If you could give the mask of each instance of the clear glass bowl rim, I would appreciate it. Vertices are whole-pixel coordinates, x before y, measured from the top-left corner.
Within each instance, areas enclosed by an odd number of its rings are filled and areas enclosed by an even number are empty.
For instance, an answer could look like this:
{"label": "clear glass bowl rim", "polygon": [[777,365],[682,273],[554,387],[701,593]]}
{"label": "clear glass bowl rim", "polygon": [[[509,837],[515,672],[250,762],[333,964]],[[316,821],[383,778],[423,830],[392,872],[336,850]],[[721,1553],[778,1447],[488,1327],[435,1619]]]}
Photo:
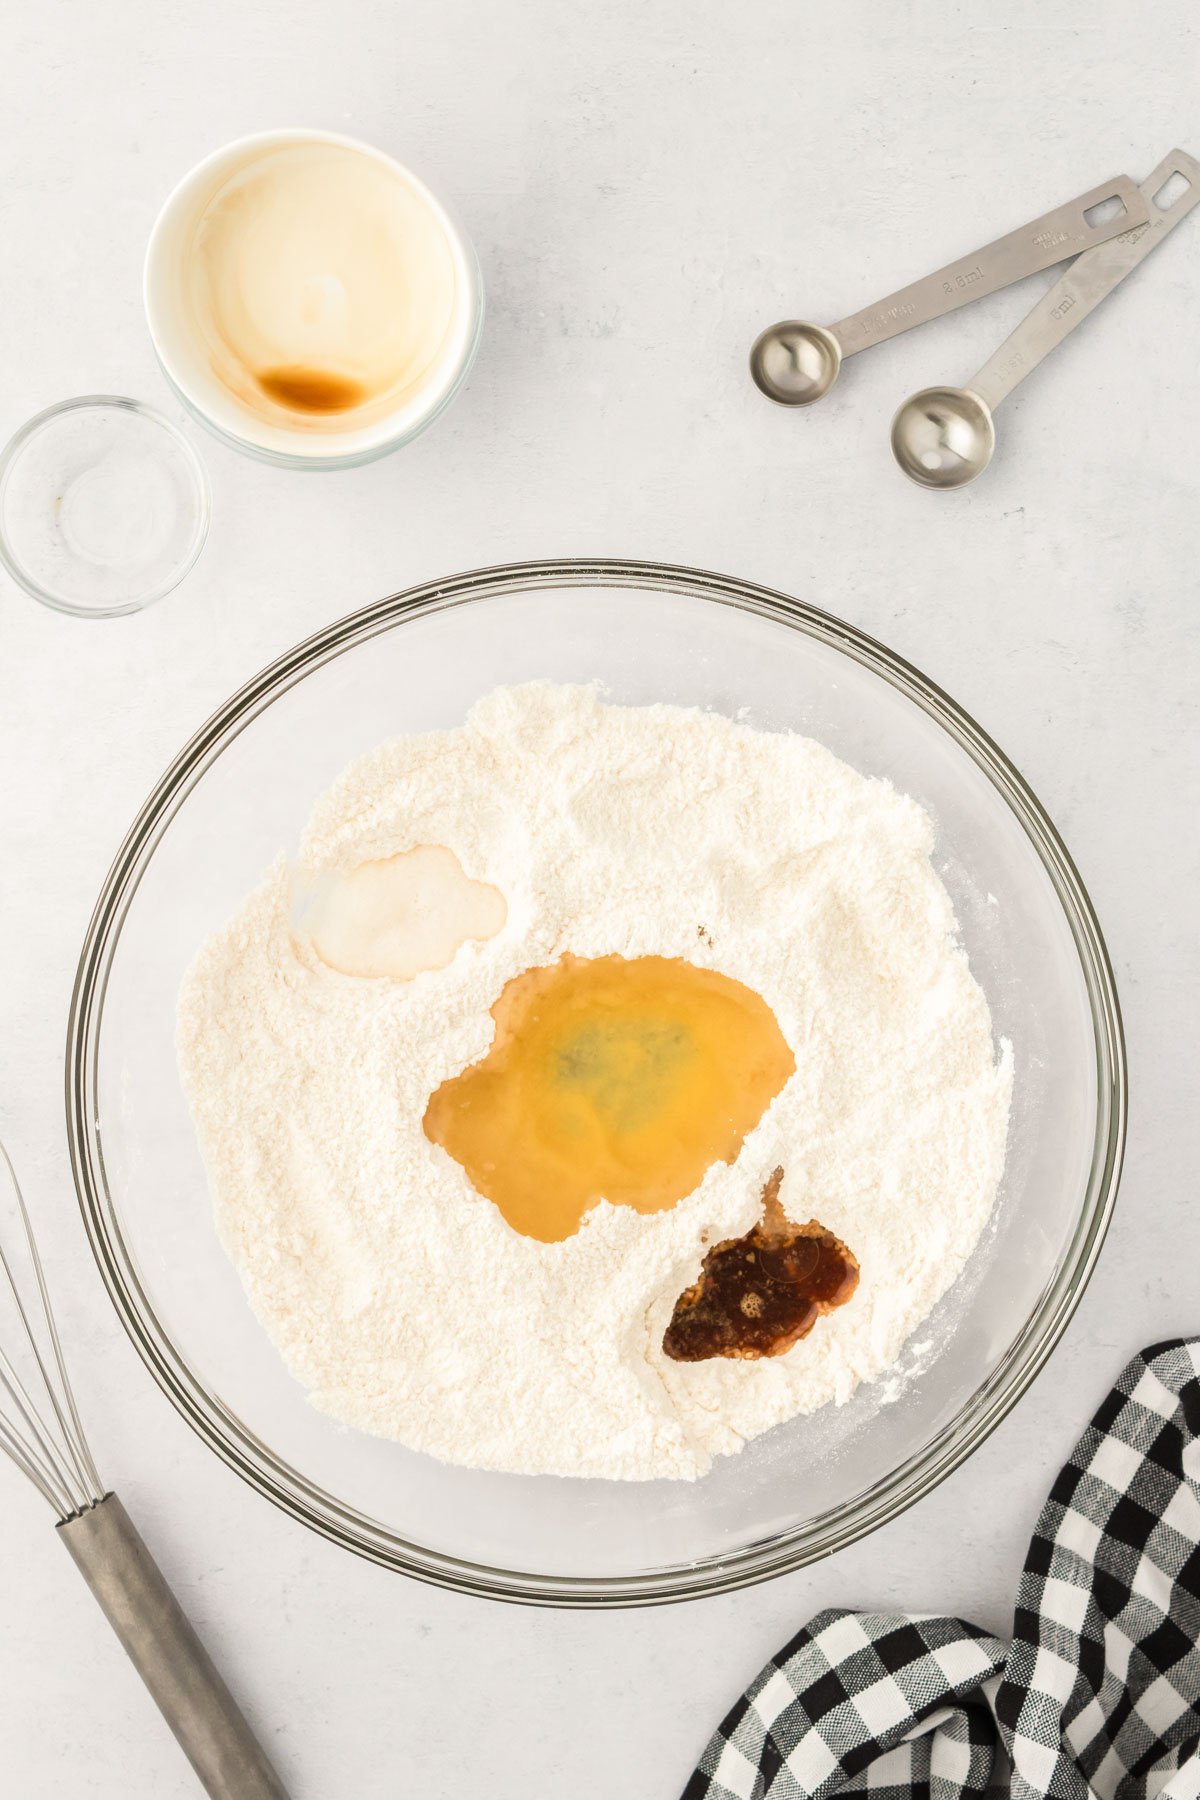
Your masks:
{"label": "clear glass bowl rim", "polygon": [[16,555],[8,541],[0,509],[0,564],[29,596],[52,610],[72,617],[99,619],[125,616],[147,609],[175,590],[193,569],[206,543],[211,521],[211,484],[202,458],[181,429],[155,407],[130,397],[97,393],[63,398],[32,416],[13,434],[0,452],[0,494],[10,470],[29,441],[50,420],[72,411],[119,409],[137,414],[163,430],[180,449],[194,484],[197,520],[190,547],[166,581],[135,600],[102,607],[78,606],[39,584]]}
{"label": "clear glass bowl rim", "polygon": [[[66,1053],[66,1112],[72,1170],[91,1248],[122,1324],[159,1385],[203,1441],[260,1494],[328,1539],[376,1563],[456,1591],[528,1604],[595,1608],[665,1603],[738,1589],[823,1559],[900,1514],[953,1472],[1008,1414],[1050,1356],[1078,1304],[1099,1255],[1115,1203],[1126,1136],[1128,1071],[1120,1011],[1110,959],[1089,897],[1063,841],[1023,777],[979,726],[937,686],[880,642],[805,602],[736,578],[680,566],[620,559],[566,559],[514,563],[464,573],[408,589],[337,620],[281,656],[245,684],[193,735],[158,782],[129,831],[106,878],[83,944],[71,1002]],[[176,812],[217,756],[262,711],[311,671],[405,620],[515,592],[588,586],[641,587],[733,606],[789,626],[848,656],[899,690],[938,723],[987,776],[1024,828],[1056,892],[1072,933],[1087,988],[1097,1053],[1097,1116],[1086,1195],[1067,1255],[1008,1354],[955,1417],[920,1450],[848,1504],[725,1556],[621,1577],[575,1577],[489,1567],[405,1540],[306,1480],[246,1427],[206,1388],[174,1345],[137,1276],[106,1181],[98,1119],[98,1056],[106,984],[124,919],[145,868]]]}

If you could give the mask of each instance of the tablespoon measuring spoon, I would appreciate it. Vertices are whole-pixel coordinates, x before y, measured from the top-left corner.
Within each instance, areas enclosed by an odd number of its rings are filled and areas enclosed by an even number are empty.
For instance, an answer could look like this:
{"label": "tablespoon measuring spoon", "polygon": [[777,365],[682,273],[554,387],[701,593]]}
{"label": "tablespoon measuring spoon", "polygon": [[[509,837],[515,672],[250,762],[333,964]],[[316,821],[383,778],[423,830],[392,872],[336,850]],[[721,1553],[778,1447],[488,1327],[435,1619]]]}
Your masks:
{"label": "tablespoon measuring spoon", "polygon": [[[790,319],[771,326],[758,337],[750,353],[751,374],[757,386],[769,398],[786,406],[809,406],[830,391],[845,358],[1105,242],[1148,218],[1145,200],[1130,178],[1120,175],[830,327]],[[1087,216],[1108,201],[1120,203],[1091,219]]]}
{"label": "tablespoon measuring spoon", "polygon": [[[1131,273],[1200,200],[1200,164],[1180,149],[1170,153],[1140,187],[1148,206],[1148,220],[1079,257],[1044,296],[965,388],[939,387],[924,389],[910,397],[895,414],[891,435],[892,451],[903,472],[923,487],[942,489],[962,486],[976,478],[989,464],[995,447],[994,411],[1001,401]],[[1170,200],[1165,197],[1174,176],[1183,184]]]}

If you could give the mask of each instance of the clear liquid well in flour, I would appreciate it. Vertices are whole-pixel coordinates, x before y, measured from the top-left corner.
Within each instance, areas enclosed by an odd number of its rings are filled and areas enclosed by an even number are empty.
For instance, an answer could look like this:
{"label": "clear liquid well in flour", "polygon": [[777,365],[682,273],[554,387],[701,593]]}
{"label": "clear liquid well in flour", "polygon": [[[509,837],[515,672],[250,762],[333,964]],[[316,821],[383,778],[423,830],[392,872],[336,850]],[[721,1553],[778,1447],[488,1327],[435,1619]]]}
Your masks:
{"label": "clear liquid well in flour", "polygon": [[496,935],[507,921],[507,905],[501,892],[489,883],[469,879],[453,851],[438,845],[422,845],[386,858],[366,862],[347,873],[300,880],[295,898],[297,922],[323,964],[341,973],[364,978],[408,980],[421,973],[446,968],[466,941],[484,941]]}

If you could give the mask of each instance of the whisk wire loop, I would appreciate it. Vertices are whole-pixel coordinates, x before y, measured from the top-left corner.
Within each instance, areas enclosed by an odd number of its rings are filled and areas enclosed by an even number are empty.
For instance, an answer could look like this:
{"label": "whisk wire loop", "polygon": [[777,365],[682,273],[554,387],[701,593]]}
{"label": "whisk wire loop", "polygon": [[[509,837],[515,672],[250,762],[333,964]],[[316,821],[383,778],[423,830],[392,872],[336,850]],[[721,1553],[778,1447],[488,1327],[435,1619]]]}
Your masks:
{"label": "whisk wire loop", "polygon": [[[0,1233],[0,1262],[27,1352],[20,1352],[25,1366],[24,1377],[9,1353],[0,1345],[0,1447],[65,1521],[102,1501],[105,1492],[83,1432],[66,1365],[31,1221],[11,1159],[0,1141],[0,1157],[6,1169],[19,1230],[13,1233],[17,1241],[23,1240],[42,1321],[36,1327],[32,1306],[27,1306],[16,1271],[14,1255]],[[45,1395],[45,1408],[31,1396],[31,1386]]]}

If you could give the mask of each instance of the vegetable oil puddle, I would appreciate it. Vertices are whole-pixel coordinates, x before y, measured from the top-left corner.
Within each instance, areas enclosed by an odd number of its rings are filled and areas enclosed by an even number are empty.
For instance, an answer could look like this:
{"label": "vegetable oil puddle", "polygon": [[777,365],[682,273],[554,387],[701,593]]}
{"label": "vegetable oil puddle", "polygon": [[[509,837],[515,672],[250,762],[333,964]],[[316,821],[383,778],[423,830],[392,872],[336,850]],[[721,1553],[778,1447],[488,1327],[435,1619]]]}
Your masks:
{"label": "vegetable oil puddle", "polygon": [[561,1241],[576,1232],[585,1213],[602,1198],[647,1214],[667,1209],[694,1190],[713,1162],[733,1163],[744,1140],[795,1070],[794,1058],[766,1001],[738,981],[676,958],[609,955],[591,959],[566,955],[551,965],[529,969],[508,982],[491,1010],[496,1029],[488,1055],[436,1089],[424,1115],[424,1133],[460,1163],[477,1191],[494,1202],[513,1229],[541,1242]]}

